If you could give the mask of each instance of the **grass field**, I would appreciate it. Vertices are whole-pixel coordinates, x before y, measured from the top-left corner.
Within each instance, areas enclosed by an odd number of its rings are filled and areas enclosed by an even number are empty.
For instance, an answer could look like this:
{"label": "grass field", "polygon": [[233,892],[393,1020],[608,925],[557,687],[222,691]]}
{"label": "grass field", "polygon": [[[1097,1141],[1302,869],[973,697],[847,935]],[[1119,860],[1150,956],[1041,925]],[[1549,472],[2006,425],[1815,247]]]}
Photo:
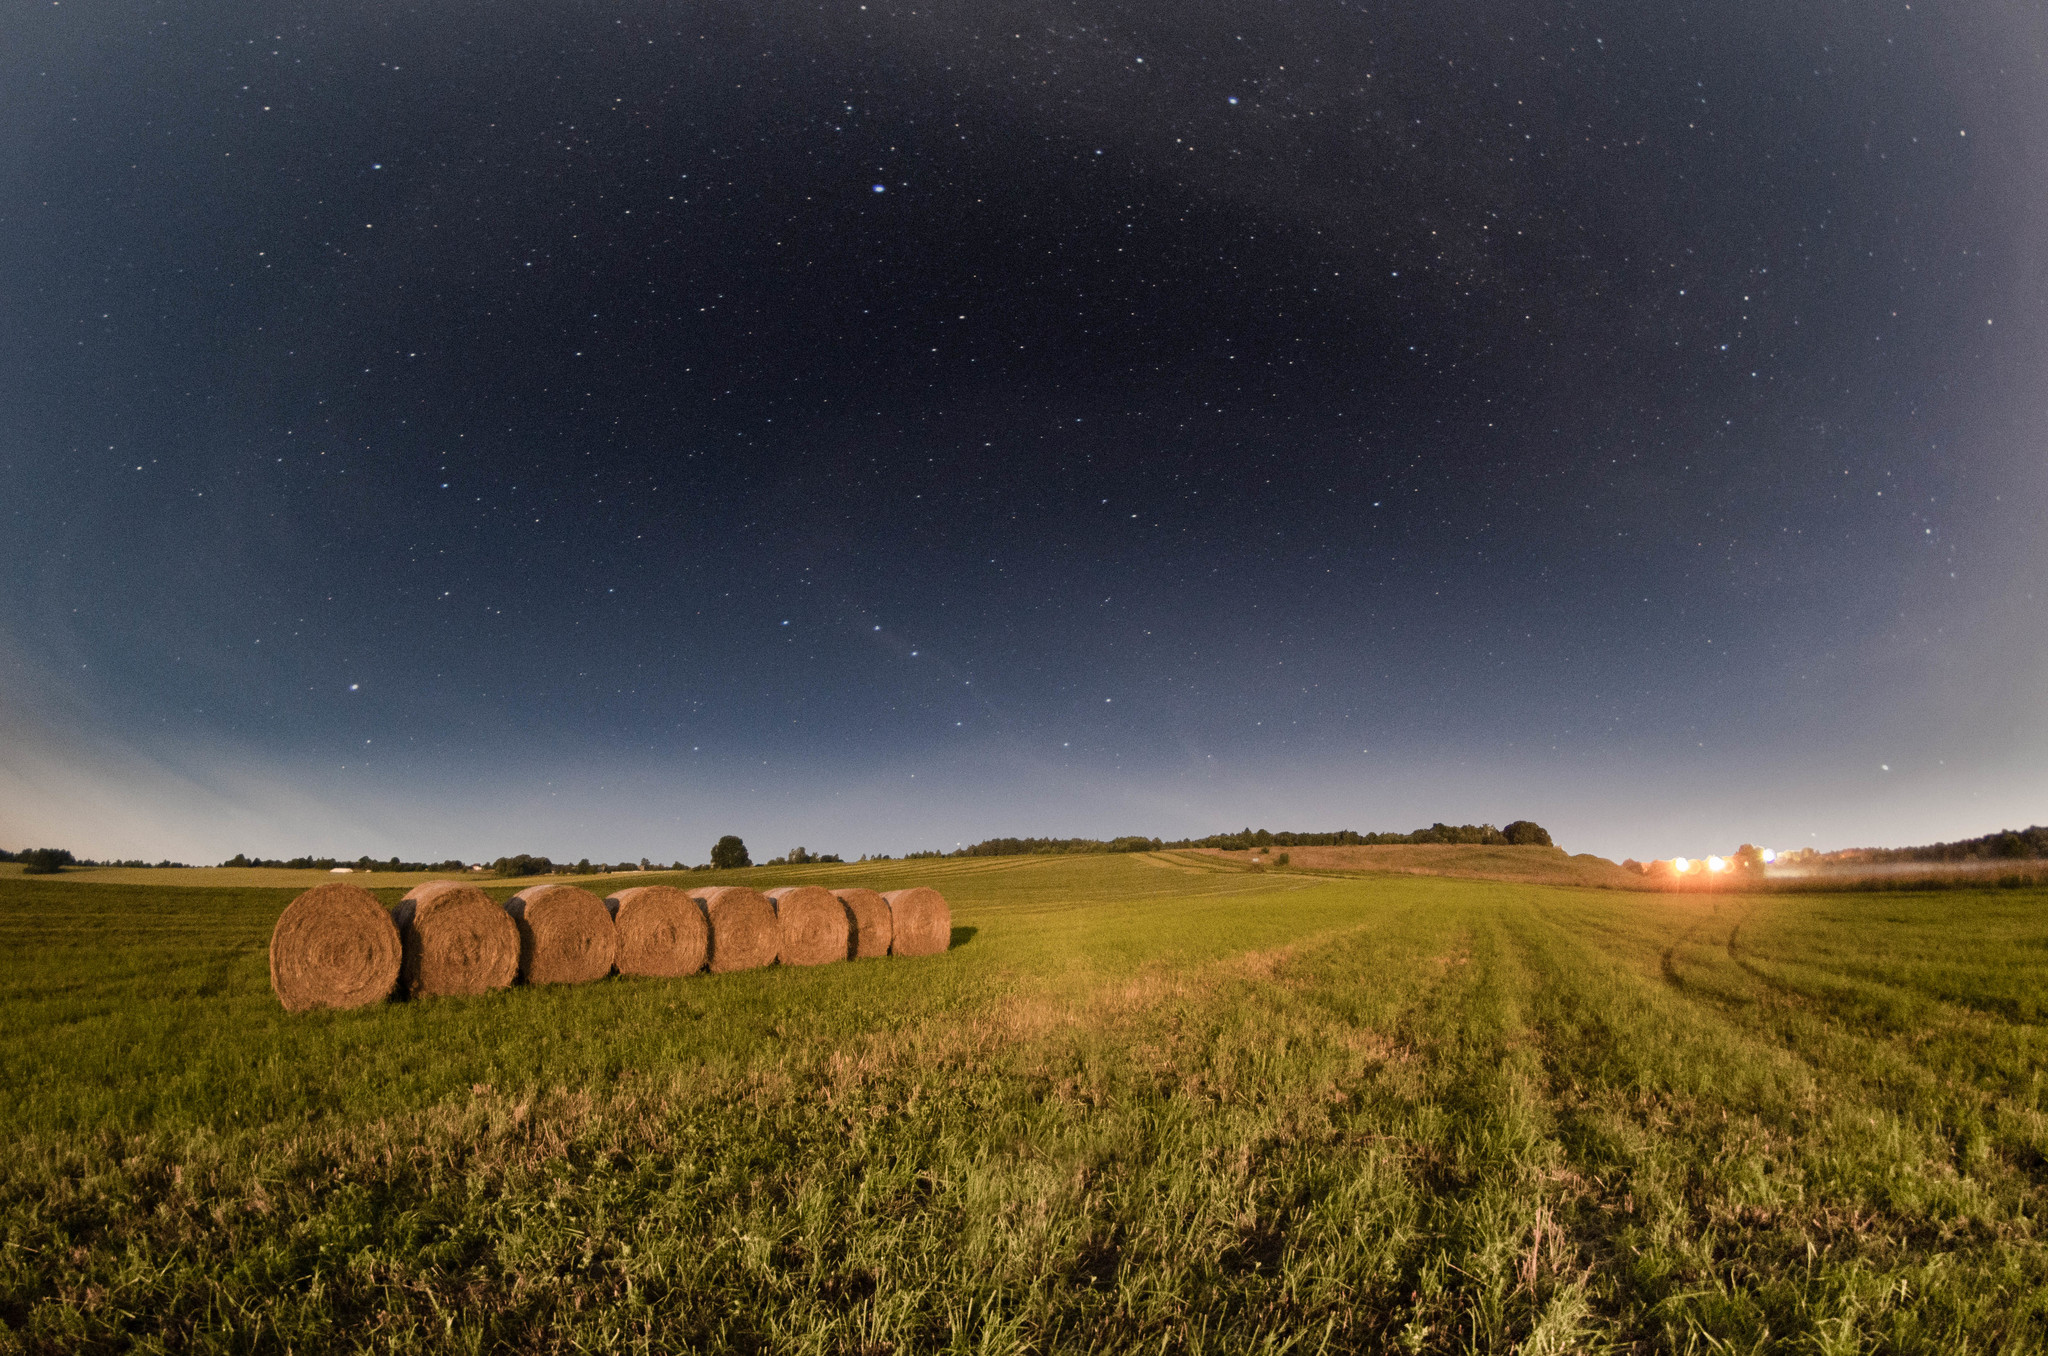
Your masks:
{"label": "grass field", "polygon": [[1612,861],[1589,854],[1570,855],[1557,848],[1419,844],[1407,845],[1270,848],[1257,854],[1209,849],[1194,849],[1196,854],[1233,862],[1266,861],[1286,852],[1295,868],[1334,874],[1364,871],[1409,873],[1464,878],[1640,890],[1656,887],[1643,876]]}
{"label": "grass field", "polygon": [[290,889],[0,878],[0,1349],[214,1351],[1803,1351],[2025,1352],[2048,1347],[2048,1030],[2048,893],[2031,890],[1827,896],[1653,894],[1399,875],[1252,873],[1211,857],[1167,855],[934,861],[762,870],[689,879],[939,886],[955,904],[956,946],[943,957],[504,993],[335,1014],[285,1015],[267,989],[266,937]]}

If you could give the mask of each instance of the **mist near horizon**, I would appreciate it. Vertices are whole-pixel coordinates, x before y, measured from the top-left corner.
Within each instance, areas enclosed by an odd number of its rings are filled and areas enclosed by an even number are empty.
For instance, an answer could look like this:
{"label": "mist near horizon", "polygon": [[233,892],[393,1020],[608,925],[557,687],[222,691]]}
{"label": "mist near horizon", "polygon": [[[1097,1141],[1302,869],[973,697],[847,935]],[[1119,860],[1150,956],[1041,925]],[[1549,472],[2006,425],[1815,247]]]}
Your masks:
{"label": "mist near horizon", "polygon": [[173,18],[140,6],[33,12],[0,58],[0,99],[19,131],[0,158],[0,469],[0,846],[196,861],[299,854],[702,860],[719,834],[846,855],[950,848],[991,836],[1188,837],[1241,828],[1380,831],[1532,818],[1569,850],[1648,859],[1731,847],[1902,846],[2048,822],[2048,456],[2048,20],[2037,6],[1874,11],[1537,5],[1507,18],[1476,5],[1157,12],[1020,3],[960,12],[856,5],[310,14],[231,4]]}

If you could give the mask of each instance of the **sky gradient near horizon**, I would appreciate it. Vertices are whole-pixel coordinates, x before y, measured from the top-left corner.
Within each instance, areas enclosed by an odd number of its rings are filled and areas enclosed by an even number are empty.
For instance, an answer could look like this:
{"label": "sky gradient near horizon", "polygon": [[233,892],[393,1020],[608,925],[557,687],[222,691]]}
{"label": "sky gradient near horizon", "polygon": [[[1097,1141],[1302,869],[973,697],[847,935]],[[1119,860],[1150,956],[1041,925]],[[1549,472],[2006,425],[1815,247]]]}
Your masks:
{"label": "sky gradient near horizon", "polygon": [[855,4],[801,6],[68,6],[23,9],[0,61],[0,467],[0,846],[61,845],[89,857],[548,855],[698,861],[729,831],[756,851],[900,852],[1006,835],[1187,837],[1242,827],[1381,830],[1533,818],[1569,849],[1619,856],[1933,842],[2048,820],[2048,17],[2040,5],[1359,5]]}

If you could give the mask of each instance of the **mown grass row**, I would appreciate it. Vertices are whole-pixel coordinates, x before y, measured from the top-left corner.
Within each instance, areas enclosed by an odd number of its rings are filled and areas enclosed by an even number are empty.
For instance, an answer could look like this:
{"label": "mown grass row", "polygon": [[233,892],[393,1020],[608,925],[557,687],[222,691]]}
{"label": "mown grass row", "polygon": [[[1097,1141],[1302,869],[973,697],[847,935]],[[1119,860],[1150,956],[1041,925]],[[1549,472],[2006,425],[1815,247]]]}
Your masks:
{"label": "mown grass row", "polygon": [[[0,1112],[15,1151],[0,1169],[0,1340],[26,1350],[1382,1351],[2040,1350],[2047,1324],[2041,999],[2048,972],[2048,899],[2024,894],[1749,899],[1638,895],[1407,877],[1332,880],[1176,869],[1171,860],[1091,858],[902,863],[878,888],[935,883],[952,899],[961,942],[943,958],[492,995],[301,1018],[278,1013],[264,986],[260,945],[284,897],[19,884],[0,892],[0,1077],[24,1091]],[[809,868],[781,877],[832,880],[857,868]]]}

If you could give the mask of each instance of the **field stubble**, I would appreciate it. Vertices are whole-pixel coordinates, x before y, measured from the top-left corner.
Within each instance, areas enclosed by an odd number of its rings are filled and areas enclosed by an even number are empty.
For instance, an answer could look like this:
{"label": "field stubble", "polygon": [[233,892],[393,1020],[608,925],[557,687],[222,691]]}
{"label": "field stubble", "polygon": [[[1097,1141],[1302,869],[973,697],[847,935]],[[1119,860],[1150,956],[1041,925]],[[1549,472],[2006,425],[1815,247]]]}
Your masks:
{"label": "field stubble", "polygon": [[56,880],[0,882],[0,1074],[15,1095],[0,1111],[13,1151],[0,1168],[0,1344],[27,1350],[1271,1351],[2040,1350],[2048,1259],[2039,1231],[2048,1167],[2042,1016],[2048,926],[2038,892],[1755,898],[1641,894],[1403,876],[1249,875],[1158,857],[981,860],[729,873],[723,883],[934,884],[953,901],[956,945],[946,956],[510,992],[341,1013],[285,1015],[268,992],[261,956],[286,890],[156,890]]}

